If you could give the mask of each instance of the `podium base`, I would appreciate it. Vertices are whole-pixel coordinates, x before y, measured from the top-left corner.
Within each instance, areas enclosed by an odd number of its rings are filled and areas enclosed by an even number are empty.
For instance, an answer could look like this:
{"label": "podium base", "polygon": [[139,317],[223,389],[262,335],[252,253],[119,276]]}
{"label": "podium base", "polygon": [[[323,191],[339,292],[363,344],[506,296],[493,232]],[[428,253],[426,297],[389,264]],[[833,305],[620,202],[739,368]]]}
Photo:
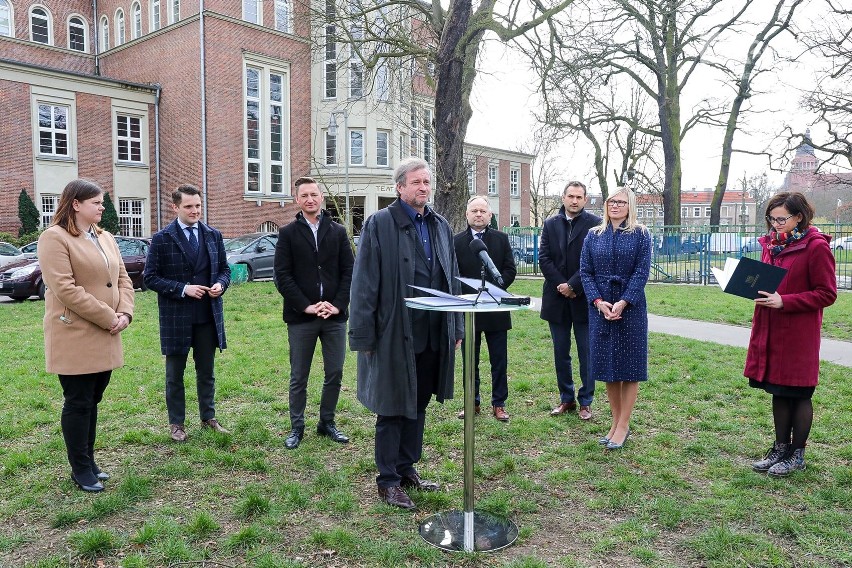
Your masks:
{"label": "podium base", "polygon": [[[438,548],[449,551],[483,552],[500,550],[513,544],[518,537],[518,529],[513,521],[496,517],[487,513],[477,511],[466,513],[462,511],[455,510],[447,512],[438,513],[427,518],[421,523],[419,532],[422,538],[428,543]],[[468,516],[468,522],[466,527],[465,520]],[[464,534],[467,527],[468,533]]]}

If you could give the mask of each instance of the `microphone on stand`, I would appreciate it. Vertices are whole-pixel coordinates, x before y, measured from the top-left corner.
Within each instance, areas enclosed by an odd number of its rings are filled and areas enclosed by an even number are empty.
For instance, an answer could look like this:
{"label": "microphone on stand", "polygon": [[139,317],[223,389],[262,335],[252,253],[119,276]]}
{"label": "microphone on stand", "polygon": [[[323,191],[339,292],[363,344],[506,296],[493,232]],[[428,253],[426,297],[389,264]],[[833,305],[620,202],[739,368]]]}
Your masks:
{"label": "microphone on stand", "polygon": [[504,287],[504,282],[500,273],[489,256],[487,247],[481,239],[474,239],[470,241],[469,247],[475,256],[477,256],[485,267],[490,273],[496,283],[502,288]]}

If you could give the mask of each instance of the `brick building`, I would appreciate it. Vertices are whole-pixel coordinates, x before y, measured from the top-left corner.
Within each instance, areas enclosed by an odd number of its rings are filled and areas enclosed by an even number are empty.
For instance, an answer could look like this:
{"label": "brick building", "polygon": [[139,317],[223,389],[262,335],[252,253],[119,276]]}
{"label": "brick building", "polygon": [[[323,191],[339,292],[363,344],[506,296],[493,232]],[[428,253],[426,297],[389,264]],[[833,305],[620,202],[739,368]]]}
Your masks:
{"label": "brick building", "polygon": [[[754,198],[747,192],[729,190],[725,192],[720,212],[720,226],[751,226],[757,223],[757,219],[761,214],[755,212],[756,204]],[[709,226],[711,206],[714,192],[713,188],[706,188],[701,190],[694,189],[681,191],[681,225],[692,227]],[[647,226],[663,226],[663,208],[661,195],[655,194],[642,194],[637,196],[638,206],[637,211],[638,221]]]}
{"label": "brick building", "polygon": [[[388,73],[386,84],[372,76],[369,90],[364,72],[351,64],[349,55],[324,41],[318,49],[310,49],[316,34],[305,4],[287,0],[0,0],[0,140],[0,231],[17,232],[17,195],[26,188],[48,224],[62,187],[77,176],[94,179],[113,195],[124,234],[145,237],[172,219],[169,194],[178,183],[191,182],[203,188],[207,220],[229,236],[260,230],[273,230],[293,218],[292,180],[309,171],[329,187],[329,204],[344,216],[344,198],[348,187],[354,224],[395,198],[390,174],[399,159],[415,153],[430,162],[434,157],[431,98],[424,79],[428,70]],[[529,220],[528,206],[520,206],[524,198],[512,195],[516,176],[528,201],[530,157],[491,150],[492,157],[482,163],[487,176],[489,162],[498,165],[499,192],[493,196],[502,221],[518,214],[522,225]],[[329,128],[332,116],[343,134]]]}
{"label": "brick building", "polygon": [[[852,222],[852,173],[828,171],[816,156],[814,148],[807,143],[803,143],[797,150],[791,164],[790,170],[786,175],[781,191],[801,191],[813,205],[818,217],[823,217],[831,221],[846,223]],[[811,138],[809,129],[806,133],[806,139]]]}

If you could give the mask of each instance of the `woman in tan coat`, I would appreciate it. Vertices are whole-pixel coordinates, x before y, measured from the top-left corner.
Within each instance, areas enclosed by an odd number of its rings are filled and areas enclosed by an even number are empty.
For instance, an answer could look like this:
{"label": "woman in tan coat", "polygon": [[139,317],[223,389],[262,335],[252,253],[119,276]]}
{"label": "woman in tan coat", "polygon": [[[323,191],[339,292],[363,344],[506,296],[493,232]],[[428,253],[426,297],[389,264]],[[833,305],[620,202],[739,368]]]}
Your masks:
{"label": "woman in tan coat", "polygon": [[96,492],[104,489],[102,482],[110,477],[95,464],[93,451],[96,433],[97,407],[109,382],[112,370],[123,365],[123,353],[120,334],[131,322],[134,304],[134,291],[114,238],[97,226],[103,212],[103,190],[92,181],[74,180],[64,188],[51,227],[42,234],[38,241],[39,260],[46,285],[44,326],[46,371],[57,374],[63,389],[64,403],[61,418],[62,429],[72,473],[70,478],[84,491]]}

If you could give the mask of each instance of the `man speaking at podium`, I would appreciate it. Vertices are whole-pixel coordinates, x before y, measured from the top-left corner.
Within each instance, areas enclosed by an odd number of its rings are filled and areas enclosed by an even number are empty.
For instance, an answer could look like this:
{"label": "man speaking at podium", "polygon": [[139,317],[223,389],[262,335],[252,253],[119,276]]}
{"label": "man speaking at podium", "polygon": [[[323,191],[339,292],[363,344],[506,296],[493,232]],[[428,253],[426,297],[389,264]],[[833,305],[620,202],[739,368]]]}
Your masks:
{"label": "man speaking at podium", "polygon": [[[489,200],[483,196],[473,196],[468,200],[466,212],[468,228],[455,235],[454,240],[460,276],[477,279],[481,279],[482,263],[479,257],[471,250],[470,245],[474,239],[481,239],[486,246],[488,253],[501,275],[504,289],[511,285],[516,275],[516,267],[508,237],[504,232],[489,228],[492,216]],[[475,399],[475,413],[480,414],[480,373],[479,368],[481,341],[483,331],[488,347],[492,380],[491,403],[493,416],[498,420],[505,422],[510,418],[505,408],[508,395],[507,372],[507,332],[511,327],[511,317],[509,312],[475,313],[475,338],[466,338],[467,342],[475,339],[474,353]],[[494,284],[498,284],[487,270],[486,279]],[[464,410],[457,416],[464,419]]]}
{"label": "man speaking at podium", "polygon": [[446,220],[427,206],[432,193],[430,168],[426,162],[415,157],[400,162],[394,173],[398,199],[366,220],[362,229],[354,268],[350,299],[350,349],[357,352],[357,399],[377,417],[375,435],[375,459],[378,471],[377,482],[379,498],[390,505],[407,509],[416,507],[404,489],[436,491],[439,485],[420,478],[414,465],[421,459],[425,421],[425,410],[434,394],[439,403],[453,396],[454,354],[464,335],[463,314],[406,308],[404,298],[418,295],[409,285],[431,288],[454,294],[461,292],[452,233]]}

